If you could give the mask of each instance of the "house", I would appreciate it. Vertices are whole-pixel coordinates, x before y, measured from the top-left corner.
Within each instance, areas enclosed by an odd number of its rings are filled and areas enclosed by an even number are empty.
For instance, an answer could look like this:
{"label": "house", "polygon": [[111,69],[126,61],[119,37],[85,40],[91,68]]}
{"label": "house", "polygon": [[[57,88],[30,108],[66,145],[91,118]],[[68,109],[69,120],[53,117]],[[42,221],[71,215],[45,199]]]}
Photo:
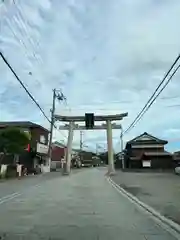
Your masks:
{"label": "house", "polygon": [[[65,157],[67,149],[66,145],[63,144],[57,141],[56,141],[52,143],[52,157],[51,161],[60,161],[61,159],[66,157],[66,155]],[[73,149],[72,149],[71,153],[72,157],[75,157],[77,155],[78,151],[79,150]]]}
{"label": "house", "polygon": [[61,160],[65,158],[66,146],[63,144],[56,141],[52,143],[52,147],[51,162],[51,169],[56,169],[61,167]]}
{"label": "house", "polygon": [[63,157],[64,159],[66,148],[67,147],[63,144],[56,141],[52,143],[52,152],[51,161],[55,162],[59,161],[60,162]]}
{"label": "house", "polygon": [[173,155],[165,150],[164,147],[168,142],[164,140],[158,138],[151,135],[146,132],[144,132],[144,133],[127,142],[124,153],[124,157],[125,163],[126,168],[145,168],[162,169],[166,169],[173,168]]}
{"label": "house", "polygon": [[[14,121],[10,122],[0,122],[0,131],[3,129],[10,127],[15,127],[20,129],[24,131],[25,133],[29,134],[30,140],[29,144],[22,154],[19,157],[19,159],[20,163],[24,165],[28,168],[32,168],[37,164],[42,164],[46,165],[47,164],[48,150],[48,142],[49,130],[35,123],[28,121]],[[13,160],[12,156],[8,156],[8,159],[5,159],[8,164],[13,163],[14,163],[14,158]]]}
{"label": "house", "polygon": [[180,166],[180,151],[176,151],[175,153],[174,151],[173,158],[175,167]]}
{"label": "house", "polygon": [[[62,159],[66,159],[66,153],[67,149],[66,145],[63,144],[57,141],[56,141],[52,143],[52,150],[51,161],[51,165],[52,169],[56,169],[60,167],[60,164]],[[72,162],[73,164],[73,160],[77,157],[78,153],[78,150],[74,149],[72,149],[71,154],[72,158]]]}

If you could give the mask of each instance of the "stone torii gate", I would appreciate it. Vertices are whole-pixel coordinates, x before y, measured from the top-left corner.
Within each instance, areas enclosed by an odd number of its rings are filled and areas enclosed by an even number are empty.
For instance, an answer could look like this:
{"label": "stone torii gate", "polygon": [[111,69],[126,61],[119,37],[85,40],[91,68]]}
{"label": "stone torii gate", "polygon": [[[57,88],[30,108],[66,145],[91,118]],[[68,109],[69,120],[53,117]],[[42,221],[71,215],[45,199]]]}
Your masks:
{"label": "stone torii gate", "polygon": [[70,124],[61,125],[59,128],[61,130],[69,130],[67,147],[66,158],[66,174],[70,174],[71,162],[72,143],[73,139],[73,131],[76,130],[101,130],[106,129],[107,131],[107,135],[108,155],[108,173],[111,174],[115,172],[114,165],[114,157],[112,139],[112,129],[121,129],[121,124],[116,124],[111,122],[113,121],[117,121],[121,120],[125,117],[128,116],[128,113],[121,113],[123,114],[111,115],[100,115],[94,116],[94,122],[103,121],[107,122],[105,123],[107,124],[98,125],[94,125],[93,129],[88,129],[84,126],[76,124],[76,122],[85,122],[85,116],[67,116],[55,115],[54,117],[56,121],[67,122]]}

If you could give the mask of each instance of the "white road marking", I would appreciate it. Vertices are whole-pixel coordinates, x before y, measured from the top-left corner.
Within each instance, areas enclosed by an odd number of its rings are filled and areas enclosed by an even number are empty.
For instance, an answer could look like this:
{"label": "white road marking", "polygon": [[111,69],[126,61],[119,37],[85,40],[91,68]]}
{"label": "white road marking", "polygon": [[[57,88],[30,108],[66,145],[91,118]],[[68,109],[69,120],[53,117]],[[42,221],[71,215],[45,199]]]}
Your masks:
{"label": "white road marking", "polygon": [[[11,200],[17,197],[18,197],[32,189],[41,187],[44,183],[48,181],[52,181],[56,179],[57,178],[54,178],[50,179],[45,179],[45,181],[43,181],[40,183],[36,184],[32,186],[28,186],[27,188],[29,189],[25,190],[22,190],[22,192],[16,192],[5,196],[0,198],[0,204],[2,204]],[[41,175],[37,177],[43,176],[44,175]],[[64,179],[66,179],[65,177]],[[63,178],[62,179],[63,181]]]}
{"label": "white road marking", "polygon": [[26,190],[21,192],[17,192],[10,194],[7,195],[0,198],[0,204],[2,204],[11,200],[20,196],[24,193],[30,190],[30,189],[37,188],[41,187],[41,184],[37,184],[33,186],[32,186]]}
{"label": "white road marking", "polygon": [[11,194],[5,196],[1,198],[0,199],[0,204],[7,202],[10,200],[11,200],[23,194],[20,193],[18,192],[15,193]]}

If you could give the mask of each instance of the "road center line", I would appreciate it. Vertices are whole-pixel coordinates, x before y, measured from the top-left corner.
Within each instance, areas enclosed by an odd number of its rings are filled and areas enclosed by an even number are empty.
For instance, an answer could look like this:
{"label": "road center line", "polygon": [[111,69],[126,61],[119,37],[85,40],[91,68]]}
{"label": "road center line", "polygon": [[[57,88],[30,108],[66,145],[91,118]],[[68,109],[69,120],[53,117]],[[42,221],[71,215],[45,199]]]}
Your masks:
{"label": "road center line", "polygon": [[19,196],[23,194],[20,193],[18,192],[11,194],[5,196],[1,198],[0,199],[0,204],[4,203]]}
{"label": "road center line", "polygon": [[41,186],[41,184],[37,184],[33,186],[32,186],[27,190],[23,191],[20,193],[21,192],[17,192],[10,194],[9,194],[0,198],[0,204],[2,204],[11,200],[17,197],[22,195],[24,193],[30,190],[30,189],[37,188]]}

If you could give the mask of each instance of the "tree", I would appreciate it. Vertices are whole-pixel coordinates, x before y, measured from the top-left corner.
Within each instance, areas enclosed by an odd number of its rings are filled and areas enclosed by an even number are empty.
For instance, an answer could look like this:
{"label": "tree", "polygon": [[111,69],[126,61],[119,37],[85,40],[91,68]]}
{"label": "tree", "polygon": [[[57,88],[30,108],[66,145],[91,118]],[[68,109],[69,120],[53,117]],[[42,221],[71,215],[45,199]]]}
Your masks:
{"label": "tree", "polygon": [[29,142],[29,136],[21,130],[18,128],[13,128],[9,127],[0,131],[0,152],[4,153],[3,154],[1,160],[8,154],[18,155],[24,151],[24,150],[27,146]]}

